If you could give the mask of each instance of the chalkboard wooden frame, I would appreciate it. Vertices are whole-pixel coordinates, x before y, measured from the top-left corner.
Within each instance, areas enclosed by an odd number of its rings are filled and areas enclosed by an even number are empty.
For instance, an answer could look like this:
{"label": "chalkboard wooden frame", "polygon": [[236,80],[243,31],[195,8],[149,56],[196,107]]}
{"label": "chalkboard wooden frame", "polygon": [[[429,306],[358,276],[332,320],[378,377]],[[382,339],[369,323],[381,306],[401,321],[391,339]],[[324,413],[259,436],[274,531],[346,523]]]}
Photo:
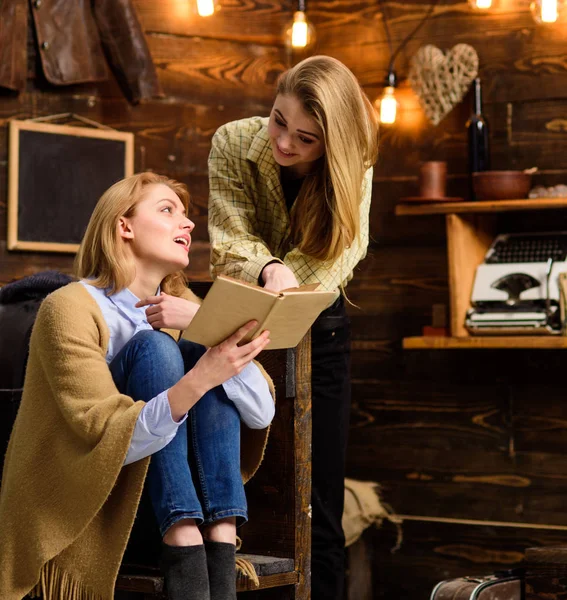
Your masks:
{"label": "chalkboard wooden frame", "polygon": [[[8,183],[8,217],[7,246],[9,250],[19,250],[70,253],[76,253],[79,247],[78,240],[61,240],[55,233],[59,224],[60,234],[68,206],[62,200],[62,205],[49,206],[49,223],[41,224],[42,238],[52,234],[56,240],[43,239],[39,240],[31,239],[21,232],[26,225],[24,214],[33,215],[34,211],[29,206],[25,207],[25,202],[41,202],[39,198],[26,198],[23,191],[31,174],[26,172],[36,156],[38,164],[41,164],[40,152],[46,148],[45,144],[56,141],[52,136],[73,136],[70,138],[56,138],[61,144],[73,144],[72,138],[78,143],[87,142],[89,138],[100,147],[98,140],[108,140],[110,145],[103,142],[103,146],[110,148],[119,156],[124,156],[123,171],[120,161],[113,166],[114,172],[107,184],[97,176],[96,185],[103,190],[119,179],[134,174],[134,134],[110,129],[101,129],[35,122],[31,120],[10,120]],[[89,198],[84,211],[74,203],[74,210],[80,213],[73,224],[76,230],[78,225],[75,221],[80,221],[80,225],[86,227],[95,204],[101,193],[100,188],[95,197]],[[57,180],[49,181],[51,170],[42,170],[41,188],[47,189],[60,185],[64,191],[64,179],[58,171],[52,172],[52,177],[59,176]],[[28,141],[26,146],[26,132],[35,132],[41,134],[42,145],[33,145]],[[95,151],[95,155],[100,156],[101,164],[97,165],[90,155],[88,169],[101,169],[106,154]],[[72,159],[67,155],[65,161],[71,160],[80,169],[81,156],[73,156]],[[40,224],[34,221],[30,227],[37,230]],[[48,233],[48,225],[56,225],[52,228],[53,234]],[[36,136],[28,136],[28,140],[36,139],[40,139]],[[91,191],[90,184],[87,190],[82,190],[83,194]],[[115,146],[110,142],[116,142],[120,146]],[[58,209],[62,213],[59,221]],[[35,181],[35,191],[39,187]]]}

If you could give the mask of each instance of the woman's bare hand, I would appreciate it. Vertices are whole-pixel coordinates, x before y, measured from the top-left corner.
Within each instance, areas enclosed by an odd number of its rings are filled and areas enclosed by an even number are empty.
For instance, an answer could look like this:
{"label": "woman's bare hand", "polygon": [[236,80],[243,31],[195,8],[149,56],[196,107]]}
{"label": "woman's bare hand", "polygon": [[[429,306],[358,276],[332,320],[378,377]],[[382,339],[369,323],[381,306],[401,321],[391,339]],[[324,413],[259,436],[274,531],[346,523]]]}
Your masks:
{"label": "woman's bare hand", "polygon": [[265,331],[255,339],[239,347],[239,342],[257,325],[257,321],[251,321],[240,328],[232,335],[218,345],[208,349],[191,370],[176,384],[168,389],[168,396],[172,417],[177,421],[208,391],[240,373],[270,342],[269,331]]}
{"label": "woman's bare hand", "polygon": [[207,382],[208,389],[218,386],[242,371],[269,343],[269,331],[265,331],[255,339],[239,347],[239,342],[257,325],[257,321],[252,321],[238,329],[235,333],[215,347],[209,348],[193,368],[200,380]]}
{"label": "woman's bare hand", "polygon": [[186,329],[198,310],[200,305],[180,297],[172,296],[163,292],[158,296],[150,296],[139,301],[135,306],[140,307],[148,306],[145,312],[148,323],[156,330],[165,328],[178,330],[182,330]]}
{"label": "woman's bare hand", "polygon": [[286,266],[281,263],[275,262],[267,265],[262,271],[262,277],[265,289],[277,292],[291,288],[300,287],[293,272]]}

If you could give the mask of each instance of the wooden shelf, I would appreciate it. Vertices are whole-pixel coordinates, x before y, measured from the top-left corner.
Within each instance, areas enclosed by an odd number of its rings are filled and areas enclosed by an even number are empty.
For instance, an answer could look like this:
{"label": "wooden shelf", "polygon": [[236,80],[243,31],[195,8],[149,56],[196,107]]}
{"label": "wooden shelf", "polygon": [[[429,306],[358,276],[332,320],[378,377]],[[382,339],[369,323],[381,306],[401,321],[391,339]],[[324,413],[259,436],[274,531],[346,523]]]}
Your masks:
{"label": "wooden shelf", "polygon": [[532,348],[545,349],[563,349],[567,348],[567,337],[563,336],[486,336],[454,337],[436,337],[428,336],[426,337],[411,337],[403,339],[403,348],[406,349],[486,349],[515,349],[528,349]]}
{"label": "wooden shelf", "polygon": [[465,324],[467,312],[470,307],[470,303],[477,266],[481,264],[498,231],[498,214],[503,212],[536,211],[558,209],[567,209],[567,197],[559,198],[522,199],[494,201],[469,201],[426,203],[399,203],[396,207],[396,215],[428,215],[439,214],[445,216],[447,240],[448,272],[450,314],[449,329],[450,337],[410,337],[403,340],[403,349],[516,349],[567,349],[567,336],[469,336]]}
{"label": "wooden shelf", "polygon": [[396,207],[396,215],[423,215],[440,214],[463,213],[491,213],[517,211],[544,210],[567,208],[567,198],[541,198],[537,199],[522,199],[491,201],[474,201],[429,203],[425,204],[411,203],[399,203]]}

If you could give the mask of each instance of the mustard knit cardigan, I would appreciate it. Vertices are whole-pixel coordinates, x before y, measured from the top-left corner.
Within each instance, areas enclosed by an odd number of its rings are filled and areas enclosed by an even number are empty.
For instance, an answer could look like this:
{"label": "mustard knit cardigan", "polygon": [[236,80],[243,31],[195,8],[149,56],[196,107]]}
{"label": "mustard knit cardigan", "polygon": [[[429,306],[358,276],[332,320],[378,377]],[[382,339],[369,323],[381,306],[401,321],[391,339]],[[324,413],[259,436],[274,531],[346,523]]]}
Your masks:
{"label": "mustard knit cardigan", "polygon": [[[7,450],[0,493],[0,600],[20,600],[27,594],[42,595],[44,600],[112,600],[117,574],[135,517],[149,462],[148,458],[123,466],[137,418],[144,404],[118,392],[105,359],[109,338],[108,327],[96,302],[80,283],[72,283],[49,295],[42,303],[33,328],[23,396]],[[260,465],[269,430],[252,430],[242,426],[242,478],[247,481]],[[189,290],[185,298],[199,301]],[[177,339],[180,332],[167,331]]]}

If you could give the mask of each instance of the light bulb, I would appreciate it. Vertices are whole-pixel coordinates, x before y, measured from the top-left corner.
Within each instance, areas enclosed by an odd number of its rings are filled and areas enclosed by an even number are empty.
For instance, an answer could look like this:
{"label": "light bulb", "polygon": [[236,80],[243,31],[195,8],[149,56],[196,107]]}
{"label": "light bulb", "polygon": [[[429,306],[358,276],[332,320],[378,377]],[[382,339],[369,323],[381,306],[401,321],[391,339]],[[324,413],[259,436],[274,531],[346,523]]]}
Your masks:
{"label": "light bulb", "polygon": [[292,27],[292,38],[291,42],[293,47],[304,47],[307,45],[308,35],[308,25],[305,18],[305,14],[303,12],[297,11],[294,17],[294,21]]}
{"label": "light bulb", "polygon": [[197,11],[200,17],[205,17],[213,15],[215,11],[214,0],[197,0]]}
{"label": "light bulb", "polygon": [[563,0],[535,0],[531,3],[530,8],[534,20],[539,24],[548,24],[557,22],[564,7],[564,4]]}
{"label": "light bulb", "polygon": [[469,0],[469,3],[473,9],[485,10],[491,8],[492,4],[492,0]]}
{"label": "light bulb", "polygon": [[541,5],[541,18],[542,22],[551,23],[557,21],[558,15],[558,7],[557,0],[542,0]]}
{"label": "light bulb", "polygon": [[392,86],[387,86],[384,90],[382,97],[379,102],[379,108],[380,112],[379,114],[380,122],[384,124],[393,124],[396,120],[398,103],[395,97],[395,88]]}
{"label": "light bulb", "polygon": [[292,23],[286,27],[285,36],[287,44],[293,48],[305,48],[313,44],[315,39],[315,31],[313,26],[307,18],[305,12],[301,11],[295,11]]}

